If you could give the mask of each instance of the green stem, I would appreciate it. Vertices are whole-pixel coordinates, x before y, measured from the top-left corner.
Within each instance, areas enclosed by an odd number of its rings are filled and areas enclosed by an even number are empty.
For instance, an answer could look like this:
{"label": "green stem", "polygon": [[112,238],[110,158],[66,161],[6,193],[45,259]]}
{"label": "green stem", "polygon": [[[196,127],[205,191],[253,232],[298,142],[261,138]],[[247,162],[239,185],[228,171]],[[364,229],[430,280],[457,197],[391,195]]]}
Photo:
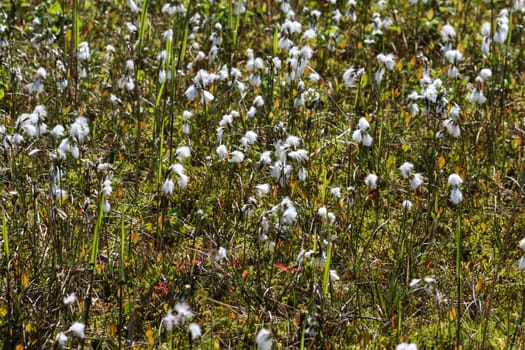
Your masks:
{"label": "green stem", "polygon": [[80,39],[79,28],[80,22],[78,14],[79,10],[79,0],[73,0],[73,44],[71,48],[71,58],[70,75],[73,69],[74,85],[74,95],[73,102],[74,106],[78,105],[77,104],[78,78],[78,66],[77,51]]}
{"label": "green stem", "polygon": [[[97,220],[94,229],[92,246],[90,258],[90,280],[85,300],[85,307],[84,322],[86,329],[88,326],[89,314],[91,302],[91,293],[93,286],[94,277],[96,272],[96,264],[98,256],[100,234],[100,230],[101,230],[105,197],[104,194],[101,194],[99,204]],[[82,349],[84,346],[84,340],[82,340]]]}
{"label": "green stem", "polygon": [[[171,165],[173,158],[173,135],[175,112],[174,108],[175,94],[178,87],[178,75],[177,73],[183,61],[184,61],[186,49],[189,30],[189,20],[192,6],[192,1],[190,1],[187,8],[184,21],[184,30],[183,37],[180,42],[178,54],[176,64],[175,61],[174,49],[177,46],[172,44],[171,65],[171,92],[170,96],[171,100],[170,109],[170,127],[169,134],[170,132],[169,143],[169,161]],[[174,33],[178,32],[177,31],[174,25]]]}
{"label": "green stem", "polygon": [[2,216],[2,231],[4,244],[5,256],[6,261],[5,261],[7,269],[9,266],[9,254],[10,256],[9,247],[9,240],[7,226],[6,214],[4,213]]}
{"label": "green stem", "polygon": [[123,288],[125,284],[125,271],[124,269],[125,265],[126,253],[125,236],[124,219],[122,216],[121,221],[121,234],[120,241],[119,268],[119,288],[118,292],[119,302],[118,330],[118,350],[122,349],[122,340],[123,318]]}
{"label": "green stem", "polygon": [[[3,213],[2,218],[2,235],[4,243],[6,274],[5,281],[6,279],[6,289],[5,293],[6,297],[6,305],[7,309],[6,318],[6,323],[8,326],[8,331],[13,333],[15,326],[13,323],[14,315],[13,307],[11,298],[10,267],[10,263],[9,240],[6,215],[7,214]],[[5,343],[6,349],[14,348],[14,341],[13,337],[8,337],[9,341]]]}
{"label": "green stem", "polygon": [[[323,278],[323,294],[325,298],[328,298],[329,289],[330,281],[330,276],[331,254],[331,250],[332,246],[330,238],[331,237],[327,237],[327,241],[328,246],[327,249],[327,253],[324,271]],[[329,236],[329,232],[328,231],[328,236]]]}
{"label": "green stem", "polygon": [[140,56],[142,53],[142,49],[143,41],[145,33],[146,25],[149,0],[144,0],[143,4],[142,5],[140,21],[138,37],[137,51]]}
{"label": "green stem", "polygon": [[461,278],[461,246],[462,242],[461,233],[461,208],[458,208],[456,226],[456,267],[457,289],[457,311],[456,341],[456,348],[460,349],[461,343],[461,301],[462,297]]}
{"label": "green stem", "polygon": [[93,270],[97,260],[99,245],[100,231],[102,223],[104,205],[105,197],[103,193],[100,198],[98,215],[97,218],[96,224],[94,229],[92,249],[90,259],[90,263]]}

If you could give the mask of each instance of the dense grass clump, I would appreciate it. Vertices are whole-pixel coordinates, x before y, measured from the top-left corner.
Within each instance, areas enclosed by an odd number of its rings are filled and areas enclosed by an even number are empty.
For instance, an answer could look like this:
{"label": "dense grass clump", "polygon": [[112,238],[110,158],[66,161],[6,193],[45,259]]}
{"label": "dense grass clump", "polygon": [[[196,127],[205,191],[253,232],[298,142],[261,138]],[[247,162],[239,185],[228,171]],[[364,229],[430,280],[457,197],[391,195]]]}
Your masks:
{"label": "dense grass clump", "polygon": [[44,0],[0,2],[0,303],[0,345],[5,349],[228,348],[241,349],[436,348],[519,349],[525,345],[522,323],[525,310],[525,239],[525,163],[523,142],[525,126],[525,63],[523,33],[525,6],[524,1],[354,1],[251,0],[177,1]]}

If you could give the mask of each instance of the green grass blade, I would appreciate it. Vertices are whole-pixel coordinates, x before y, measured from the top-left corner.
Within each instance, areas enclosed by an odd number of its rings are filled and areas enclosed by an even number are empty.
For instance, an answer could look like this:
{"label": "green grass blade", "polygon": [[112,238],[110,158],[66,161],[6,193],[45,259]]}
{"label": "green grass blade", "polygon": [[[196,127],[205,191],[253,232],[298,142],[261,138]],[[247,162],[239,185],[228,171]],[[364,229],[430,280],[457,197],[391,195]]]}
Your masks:
{"label": "green grass blade", "polygon": [[98,211],[97,219],[94,230],[93,237],[92,247],[90,259],[90,264],[94,272],[96,265],[99,247],[100,234],[102,223],[103,216],[104,212],[104,203],[105,199],[102,193],[100,200]]}
{"label": "green grass blade", "polygon": [[140,21],[138,37],[138,45],[137,50],[140,56],[142,54],[142,50],[144,41],[144,37],[146,28],[147,20],[147,14],[148,10],[149,0],[144,0],[143,4],[142,5]]}
{"label": "green grass blade", "polygon": [[4,213],[2,216],[2,231],[4,244],[4,248],[6,261],[6,266],[9,266],[9,258],[10,254],[9,247],[9,239],[8,235],[7,224],[6,216]]}

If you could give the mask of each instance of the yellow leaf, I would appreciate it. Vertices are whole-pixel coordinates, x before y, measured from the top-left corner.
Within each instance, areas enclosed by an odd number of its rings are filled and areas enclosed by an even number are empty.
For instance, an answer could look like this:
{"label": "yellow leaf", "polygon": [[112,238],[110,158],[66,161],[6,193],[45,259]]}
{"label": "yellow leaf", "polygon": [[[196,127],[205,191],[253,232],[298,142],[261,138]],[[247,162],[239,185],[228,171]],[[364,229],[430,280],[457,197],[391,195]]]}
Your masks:
{"label": "yellow leaf", "polygon": [[441,155],[438,160],[438,165],[439,169],[442,169],[444,166],[446,162],[445,158]]}
{"label": "yellow leaf", "polygon": [[115,324],[111,324],[109,327],[109,333],[111,336],[115,336],[116,334],[117,328]]}
{"label": "yellow leaf", "polygon": [[449,313],[449,318],[450,320],[454,320],[455,319],[457,314],[456,309],[451,309]]}
{"label": "yellow leaf", "polygon": [[139,237],[138,233],[134,232],[132,232],[131,237],[132,242],[135,244],[137,244],[139,240]]}
{"label": "yellow leaf", "polygon": [[144,224],[144,228],[149,232],[153,232],[154,231],[154,227],[153,223],[149,222],[148,222]]}
{"label": "yellow leaf", "polygon": [[400,60],[398,60],[396,64],[396,70],[400,71],[402,69],[403,65],[402,61]]}
{"label": "yellow leaf", "polygon": [[71,106],[67,106],[63,109],[62,114],[64,116],[66,116],[71,110]]}
{"label": "yellow leaf", "polygon": [[292,195],[296,192],[297,188],[297,187],[296,183],[292,180],[291,182],[290,180],[290,191]]}
{"label": "yellow leaf", "polygon": [[466,178],[465,175],[465,173],[463,169],[459,166],[455,166],[454,171],[464,179]]}
{"label": "yellow leaf", "polygon": [[154,333],[152,329],[147,329],[146,331],[146,335],[147,341],[150,346],[153,346],[154,344],[154,339],[153,335]]}
{"label": "yellow leaf", "polygon": [[80,249],[80,255],[79,253],[80,258],[84,258],[86,256],[86,252],[85,247],[82,247],[81,251]]}
{"label": "yellow leaf", "polygon": [[392,164],[394,164],[396,160],[395,156],[391,155],[389,155],[386,162],[386,168],[389,169],[391,168]]}
{"label": "yellow leaf", "polygon": [[25,329],[26,333],[30,333],[32,329],[32,324],[29,322],[28,322],[25,327]]}
{"label": "yellow leaf", "polygon": [[430,20],[432,20],[434,16],[434,12],[432,8],[431,7],[427,13],[427,18]]}
{"label": "yellow leaf", "polygon": [[161,231],[163,227],[163,215],[159,215],[158,220],[158,227]]}
{"label": "yellow leaf", "polygon": [[22,273],[21,278],[21,283],[24,288],[26,288],[27,287],[29,283],[29,279],[26,273]]}
{"label": "yellow leaf", "polygon": [[218,338],[215,337],[214,339],[213,348],[216,349],[220,349],[220,343],[218,339]]}
{"label": "yellow leaf", "polygon": [[401,146],[403,151],[406,152],[409,150],[410,150],[410,146],[407,144],[402,144],[402,146]]}
{"label": "yellow leaf", "polygon": [[522,141],[521,137],[517,136],[516,136],[512,139],[512,143],[511,143],[513,148],[516,149],[521,146],[522,142]]}
{"label": "yellow leaf", "polygon": [[482,289],[483,285],[483,281],[481,280],[479,280],[476,285],[475,289],[478,294]]}

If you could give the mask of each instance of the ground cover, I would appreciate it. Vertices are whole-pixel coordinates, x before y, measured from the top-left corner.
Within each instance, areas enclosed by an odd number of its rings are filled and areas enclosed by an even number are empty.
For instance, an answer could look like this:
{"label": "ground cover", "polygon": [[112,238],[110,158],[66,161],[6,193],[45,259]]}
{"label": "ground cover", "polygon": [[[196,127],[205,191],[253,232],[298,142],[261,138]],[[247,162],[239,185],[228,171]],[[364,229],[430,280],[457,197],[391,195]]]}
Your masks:
{"label": "ground cover", "polygon": [[460,348],[495,349],[523,347],[525,240],[524,90],[525,66],[523,31],[525,4],[521,1],[278,1],[171,1],[48,0],[1,2],[0,22],[0,215],[2,231],[0,254],[0,343],[4,349],[78,348],[89,349],[255,348],[264,349]]}

